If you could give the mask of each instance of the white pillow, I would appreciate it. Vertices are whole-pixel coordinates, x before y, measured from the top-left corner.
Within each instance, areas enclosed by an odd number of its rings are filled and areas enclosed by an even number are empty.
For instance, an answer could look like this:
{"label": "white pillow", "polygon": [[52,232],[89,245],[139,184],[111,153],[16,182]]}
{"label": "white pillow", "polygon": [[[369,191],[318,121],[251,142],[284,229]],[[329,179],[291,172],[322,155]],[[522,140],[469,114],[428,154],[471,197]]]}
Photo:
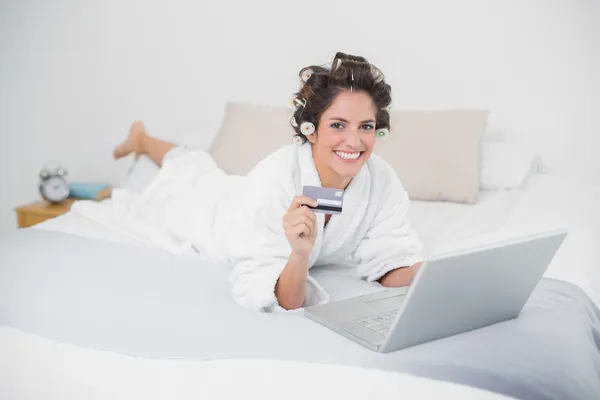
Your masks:
{"label": "white pillow", "polygon": [[480,190],[495,190],[522,187],[528,176],[537,171],[537,159],[534,153],[523,146],[511,143],[488,141],[483,140],[481,146]]}
{"label": "white pillow", "polygon": [[391,110],[390,115],[391,128],[389,137],[377,144],[374,151],[393,167],[409,196],[412,200],[441,201],[464,203],[476,203],[480,188],[479,177],[482,138],[487,124],[489,111],[484,109],[450,109],[448,110]]}

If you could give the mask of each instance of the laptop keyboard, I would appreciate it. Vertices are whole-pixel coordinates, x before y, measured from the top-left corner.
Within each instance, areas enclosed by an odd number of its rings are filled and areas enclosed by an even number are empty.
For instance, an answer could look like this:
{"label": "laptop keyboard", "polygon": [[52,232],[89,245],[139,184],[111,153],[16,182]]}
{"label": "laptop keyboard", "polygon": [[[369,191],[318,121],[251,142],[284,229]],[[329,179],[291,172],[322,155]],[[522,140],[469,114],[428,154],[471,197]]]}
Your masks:
{"label": "laptop keyboard", "polygon": [[371,316],[359,319],[354,321],[359,324],[374,332],[384,336],[388,333],[398,311],[397,309],[385,313]]}

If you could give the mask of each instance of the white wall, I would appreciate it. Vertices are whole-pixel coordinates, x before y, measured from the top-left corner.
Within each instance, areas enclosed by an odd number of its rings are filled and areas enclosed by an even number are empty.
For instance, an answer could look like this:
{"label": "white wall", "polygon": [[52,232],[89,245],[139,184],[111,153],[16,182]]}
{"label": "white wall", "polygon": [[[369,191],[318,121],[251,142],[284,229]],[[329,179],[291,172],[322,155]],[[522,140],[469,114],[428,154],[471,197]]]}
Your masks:
{"label": "white wall", "polygon": [[479,0],[397,1],[287,1],[275,0],[200,2],[190,0],[160,1],[16,1],[0,0],[0,233],[15,227],[14,207],[37,198],[37,173],[46,159],[60,159],[74,179],[95,180],[119,183],[131,161],[112,162],[111,147],[124,137],[131,120],[143,119],[152,133],[171,140],[181,140],[184,133],[194,133],[197,144],[207,147],[219,125],[225,99],[284,106],[297,88],[297,71],[306,64],[327,63],[337,50],[362,55],[382,68],[393,87],[395,108],[433,108],[478,107],[492,110],[488,134],[521,141],[535,148],[544,158],[544,169],[600,178],[600,158],[595,156],[600,146],[600,79],[600,4],[594,0],[541,0],[483,1]]}

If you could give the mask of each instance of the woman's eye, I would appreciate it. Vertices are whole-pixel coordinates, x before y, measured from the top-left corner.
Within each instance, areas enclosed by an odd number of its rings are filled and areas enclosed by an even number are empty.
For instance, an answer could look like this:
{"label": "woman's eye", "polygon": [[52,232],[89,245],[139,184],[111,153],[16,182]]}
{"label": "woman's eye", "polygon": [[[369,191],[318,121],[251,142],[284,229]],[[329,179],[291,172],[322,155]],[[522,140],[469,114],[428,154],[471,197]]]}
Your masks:
{"label": "woman's eye", "polygon": [[338,122],[339,123],[333,123],[329,126],[332,128],[337,129],[343,129],[343,124],[342,124]]}
{"label": "woman's eye", "polygon": [[366,124],[362,126],[362,128],[363,130],[370,131],[374,129],[374,126],[369,124]]}

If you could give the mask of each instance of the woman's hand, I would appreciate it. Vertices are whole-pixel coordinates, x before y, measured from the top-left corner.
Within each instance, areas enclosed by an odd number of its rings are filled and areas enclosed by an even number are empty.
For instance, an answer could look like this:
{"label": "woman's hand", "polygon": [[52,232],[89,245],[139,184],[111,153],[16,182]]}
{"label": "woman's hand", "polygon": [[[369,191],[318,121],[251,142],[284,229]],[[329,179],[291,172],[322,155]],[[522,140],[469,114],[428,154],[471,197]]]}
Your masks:
{"label": "woman's hand", "polygon": [[294,253],[303,258],[308,258],[314,245],[317,233],[316,215],[307,205],[317,207],[317,202],[309,197],[303,196],[296,196],[293,200],[287,212],[283,217],[283,225],[286,237],[291,246]]}

